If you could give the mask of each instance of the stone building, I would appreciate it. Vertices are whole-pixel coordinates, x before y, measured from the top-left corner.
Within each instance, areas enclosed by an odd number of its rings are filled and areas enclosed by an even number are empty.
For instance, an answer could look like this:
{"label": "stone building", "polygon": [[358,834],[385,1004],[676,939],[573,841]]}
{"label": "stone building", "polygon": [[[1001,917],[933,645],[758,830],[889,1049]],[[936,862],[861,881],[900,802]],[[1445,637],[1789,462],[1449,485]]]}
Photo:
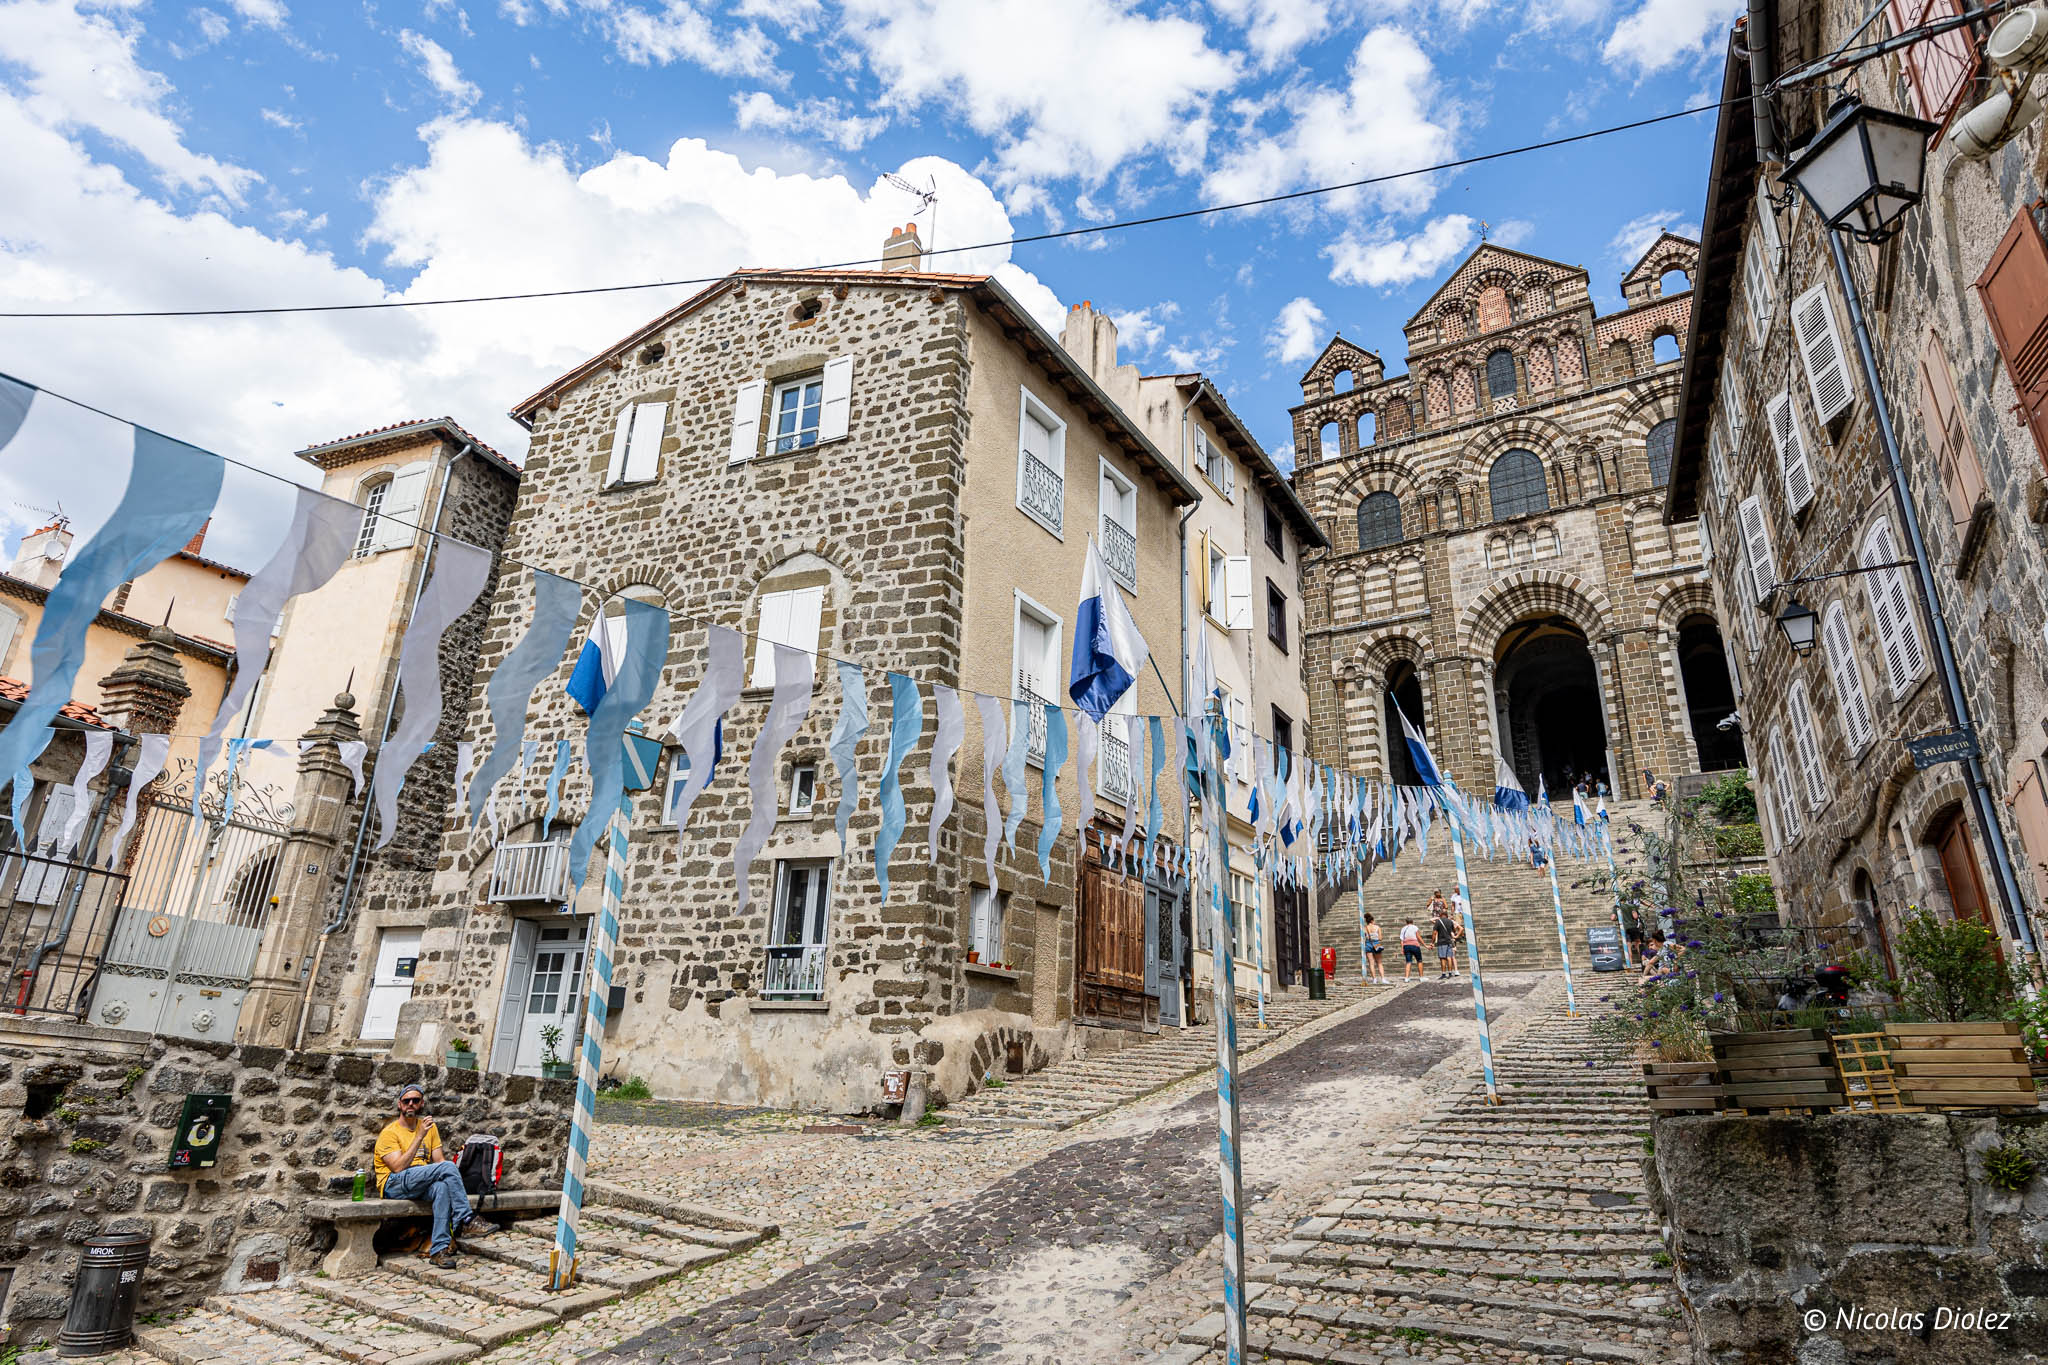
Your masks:
{"label": "stone building", "polygon": [[1503,754],[1533,797],[1541,778],[1555,794],[1590,772],[1625,799],[1646,796],[1645,771],[1659,778],[1739,765],[1741,748],[1717,725],[1732,705],[1695,526],[1664,524],[1662,507],[1679,380],[1676,339],[1686,331],[1696,244],[1665,234],[1623,279],[1624,308],[1598,315],[1585,269],[1484,243],[1406,324],[1408,372],[1389,376],[1380,357],[1337,335],[1302,378],[1304,401],[1294,411],[1297,489],[1331,544],[1307,566],[1306,678],[1317,757],[1340,768],[1406,783],[1415,780],[1390,697],[1424,730],[1439,761],[1467,789],[1491,789],[1496,754]]}
{"label": "stone building", "polygon": [[[1892,958],[1900,922],[1913,905],[1983,920],[2010,937],[1995,857],[1956,762],[1918,770],[1901,740],[1951,729],[1918,581],[1911,568],[1891,568],[1910,553],[1878,439],[1876,415],[1831,253],[1813,210],[1779,174],[1824,123],[1835,88],[1815,80],[1755,101],[1753,74],[1769,79],[1837,49],[1867,22],[1867,9],[1843,0],[1783,0],[1768,31],[1731,34],[1707,196],[1700,282],[1688,350],[1667,516],[1677,525],[1699,515],[1722,553],[1711,568],[1724,619],[1738,618],[1736,660],[1744,732],[1763,779],[1757,787],[1780,897],[1798,922]],[[2041,767],[2048,753],[2048,569],[2041,528],[2048,511],[2040,339],[2048,320],[2048,226],[2042,219],[2045,147],[2037,121],[1985,161],[1963,159],[1952,136],[1937,134],[1926,161],[1926,196],[1887,243],[1847,249],[1909,479],[2022,902],[2038,903],[2048,871],[2048,814]],[[1945,124],[1996,88],[1982,58],[1983,24],[1955,30],[1864,62],[1842,78],[1861,102]],[[1819,647],[1797,655],[1773,619],[1795,602],[1818,614]],[[1939,18],[1960,11],[1939,1],[1884,11],[1891,33],[1905,15]]]}
{"label": "stone building", "polygon": [[[1071,760],[1057,785],[1064,825],[1043,877],[1038,862],[1045,710],[1030,711],[1029,811],[990,879],[984,868],[979,697],[1044,702],[1064,697],[1070,624],[1090,535],[1122,546],[1116,577],[1142,632],[1170,666],[1178,624],[1178,514],[1200,495],[1138,427],[992,278],[924,272],[915,233],[896,233],[882,271],[745,271],[727,277],[557,380],[515,410],[534,432],[506,554],[521,565],[499,587],[479,668],[487,675],[521,634],[533,608],[533,566],[586,584],[580,633],[619,595],[665,606],[674,629],[647,730],[662,735],[703,677],[709,624],[747,631],[747,691],[724,719],[725,763],[680,832],[667,819],[684,767],[672,748],[656,790],[634,802],[607,1068],[646,1077],[660,1093],[848,1112],[881,1106],[885,1071],[924,1069],[942,1097],[1078,1044],[1080,1028],[1157,1028],[1180,885],[1125,877],[1076,852],[1077,788]],[[545,866],[589,800],[581,774],[566,783],[552,822],[538,778],[510,778],[502,841],[461,821],[444,832],[413,999],[401,1009],[396,1052],[428,1056],[463,1035],[494,1069],[531,1069],[544,1026],[575,1034],[582,950],[600,885],[518,885],[517,866]],[[739,897],[732,851],[751,809],[744,767],[764,717],[775,665],[764,640],[811,652],[817,687],[805,721],[778,759],[779,818]],[[884,896],[873,862],[892,670],[926,692],[924,730],[902,769],[907,821]],[[839,791],[824,744],[841,708],[834,659],[861,665],[874,723],[856,756],[861,799],[843,849],[832,821]],[[959,803],[932,863],[927,852],[934,683],[961,689],[968,728],[951,768]],[[544,743],[583,736],[584,718],[564,693],[569,660],[535,691],[526,734]],[[1136,712],[1171,716],[1180,702],[1149,669],[1137,685]],[[1114,766],[1102,767],[1099,827],[1122,827]],[[477,691],[467,733],[484,745],[493,737]],[[367,900],[403,894],[390,878],[372,873]]]}

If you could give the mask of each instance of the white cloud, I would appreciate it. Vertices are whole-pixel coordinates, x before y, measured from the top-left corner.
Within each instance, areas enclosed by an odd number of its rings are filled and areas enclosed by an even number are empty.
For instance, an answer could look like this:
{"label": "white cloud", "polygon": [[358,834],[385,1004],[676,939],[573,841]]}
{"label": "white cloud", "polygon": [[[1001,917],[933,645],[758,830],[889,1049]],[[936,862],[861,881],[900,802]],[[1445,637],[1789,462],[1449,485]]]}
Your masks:
{"label": "white cloud", "polygon": [[1153,353],[1167,337],[1167,325],[1179,316],[1180,310],[1178,303],[1167,301],[1147,308],[1113,313],[1110,318],[1118,330],[1119,351],[1141,356]]}
{"label": "white cloud", "polygon": [[415,31],[407,29],[399,34],[400,46],[418,62],[422,73],[433,87],[455,107],[464,108],[474,104],[481,95],[478,87],[463,77],[449,51],[437,42]]}
{"label": "white cloud", "polygon": [[[1233,85],[1241,73],[1238,59],[1211,48],[1199,23],[1177,16],[1156,18],[1129,11],[1115,0],[987,0],[970,6],[934,0],[850,0],[842,21],[844,38],[860,50],[882,87],[879,104],[909,112],[931,104],[949,111],[992,142],[997,182],[1011,191],[1065,178],[1098,183],[1133,156],[1185,149],[1200,137],[1209,97]],[[1026,201],[1012,193],[1013,209]]]}
{"label": "white cloud", "polygon": [[678,61],[688,61],[716,74],[764,77],[772,74],[775,45],[754,25],[719,29],[700,9],[684,0],[667,0],[657,9],[642,9],[631,5],[616,9],[596,3],[589,6],[605,11],[607,28],[617,50],[629,61],[642,65],[663,65]]}
{"label": "white cloud", "polygon": [[1699,224],[1682,220],[1679,211],[1661,210],[1643,214],[1625,223],[1610,241],[1608,248],[1611,259],[1623,268],[1633,267],[1660,235],[1667,231],[1695,240],[1700,236]]}
{"label": "white cloud", "polygon": [[282,28],[289,16],[288,8],[278,0],[227,0],[228,5],[247,21],[267,28]]}
{"label": "white cloud", "polygon": [[812,133],[823,137],[845,150],[857,150],[888,126],[886,116],[863,117],[852,113],[836,98],[806,98],[791,105],[780,104],[770,92],[758,91],[733,96],[736,126],[743,130],[762,128],[791,134]]}
{"label": "white cloud", "polygon": [[218,43],[227,37],[231,30],[225,17],[214,11],[200,6],[191,11],[191,16],[200,31],[203,45],[208,46]]}
{"label": "white cloud", "polygon": [[1643,0],[1639,8],[1619,21],[1603,48],[1603,57],[1609,62],[1633,67],[1639,76],[1647,76],[1672,66],[1688,64],[1707,58],[1723,47],[1735,18],[1745,10],[1745,0]]}
{"label": "white cloud", "polygon": [[[1410,33],[1385,25],[1368,32],[1353,54],[1345,87],[1298,86],[1279,96],[1290,121],[1280,133],[1247,135],[1208,177],[1207,190],[1213,200],[1247,200],[1312,186],[1355,181],[1447,160],[1454,152],[1455,108],[1439,88],[1431,61]],[[1346,191],[1320,200],[1324,207],[1342,210],[1372,205],[1395,212],[1425,211],[1435,192],[1431,177],[1409,177],[1362,191]],[[1252,110],[1255,121],[1264,111]]]}
{"label": "white cloud", "polygon": [[1535,231],[1535,224],[1529,220],[1509,219],[1490,227],[1487,240],[1504,247],[1516,248],[1533,238]]}
{"label": "white cloud", "polygon": [[802,36],[814,30],[822,20],[824,7],[821,0],[740,0],[730,11],[737,17],[767,20],[795,35]]}
{"label": "white cloud", "polygon": [[1403,237],[1387,227],[1348,231],[1322,252],[1332,261],[1330,277],[1334,282],[1375,287],[1397,287],[1436,274],[1464,254],[1477,236],[1477,222],[1465,214],[1449,214],[1431,221],[1418,233]]}
{"label": "white cloud", "polygon": [[259,113],[264,122],[282,129],[294,131],[299,130],[302,126],[301,122],[280,110],[268,108],[261,108]]}
{"label": "white cloud", "polygon": [[1212,0],[1212,7],[1227,20],[1244,30],[1245,38],[1258,58],[1262,69],[1272,69],[1279,60],[1305,44],[1320,38],[1331,28],[1332,20],[1329,5],[1322,0]]}
{"label": "white cloud", "polygon": [[1280,363],[1293,364],[1306,360],[1316,353],[1327,319],[1322,309],[1305,295],[1290,301],[1282,307],[1266,337],[1270,355]]}

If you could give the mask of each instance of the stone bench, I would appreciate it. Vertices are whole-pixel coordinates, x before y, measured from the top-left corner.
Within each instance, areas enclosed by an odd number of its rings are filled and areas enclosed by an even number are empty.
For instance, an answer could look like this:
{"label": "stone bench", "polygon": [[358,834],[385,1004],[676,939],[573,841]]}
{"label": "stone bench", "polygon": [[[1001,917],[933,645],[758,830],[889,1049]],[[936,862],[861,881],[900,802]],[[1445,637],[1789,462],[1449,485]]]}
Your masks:
{"label": "stone bench", "polygon": [[[431,1205],[426,1200],[367,1198],[361,1201],[346,1199],[315,1200],[305,1206],[306,1217],[313,1222],[333,1222],[337,1232],[337,1243],[322,1262],[321,1270],[332,1279],[354,1278],[376,1268],[378,1259],[373,1243],[378,1230],[387,1220],[431,1216]],[[501,1190],[489,1196],[469,1196],[473,1210],[488,1198],[490,1215],[531,1213],[558,1209],[561,1196],[559,1190]]]}

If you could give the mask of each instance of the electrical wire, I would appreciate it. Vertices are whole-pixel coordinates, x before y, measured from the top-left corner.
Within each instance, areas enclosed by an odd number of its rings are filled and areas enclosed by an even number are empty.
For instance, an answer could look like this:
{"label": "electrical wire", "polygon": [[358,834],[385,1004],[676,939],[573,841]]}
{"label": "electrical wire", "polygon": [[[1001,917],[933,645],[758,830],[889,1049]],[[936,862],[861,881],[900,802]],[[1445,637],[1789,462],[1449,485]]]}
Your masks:
{"label": "electrical wire", "polygon": [[[1160,214],[924,251],[925,258],[1086,237],[1271,206],[1380,185],[1418,176],[1469,167],[1646,128],[1749,102],[1748,96],[1736,100],[1710,102],[1589,131],[1356,180]],[[375,311],[591,296],[715,284],[732,273],[611,285],[413,300],[389,299],[374,302],[151,310],[26,311],[0,310],[0,319],[129,319],[248,316]],[[810,271],[840,270],[883,264],[877,256],[799,268]]]}

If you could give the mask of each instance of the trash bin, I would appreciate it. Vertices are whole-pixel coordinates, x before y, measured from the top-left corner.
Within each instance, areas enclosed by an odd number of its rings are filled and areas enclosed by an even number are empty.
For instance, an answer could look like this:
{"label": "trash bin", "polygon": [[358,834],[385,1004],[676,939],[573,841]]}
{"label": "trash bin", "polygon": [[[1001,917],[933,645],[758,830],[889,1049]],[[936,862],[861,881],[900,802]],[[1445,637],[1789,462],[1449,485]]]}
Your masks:
{"label": "trash bin", "polygon": [[1335,977],[1337,970],[1336,951],[1334,947],[1326,946],[1320,949],[1320,963],[1326,984]]}
{"label": "trash bin", "polygon": [[131,1343],[142,1273],[149,1257],[149,1235],[143,1233],[94,1238],[84,1245],[64,1326],[57,1340],[57,1354],[62,1357],[92,1356],[123,1349]]}
{"label": "trash bin", "polygon": [[1320,967],[1307,969],[1305,974],[1308,988],[1308,995],[1310,1000],[1323,1000],[1327,998],[1325,973]]}

